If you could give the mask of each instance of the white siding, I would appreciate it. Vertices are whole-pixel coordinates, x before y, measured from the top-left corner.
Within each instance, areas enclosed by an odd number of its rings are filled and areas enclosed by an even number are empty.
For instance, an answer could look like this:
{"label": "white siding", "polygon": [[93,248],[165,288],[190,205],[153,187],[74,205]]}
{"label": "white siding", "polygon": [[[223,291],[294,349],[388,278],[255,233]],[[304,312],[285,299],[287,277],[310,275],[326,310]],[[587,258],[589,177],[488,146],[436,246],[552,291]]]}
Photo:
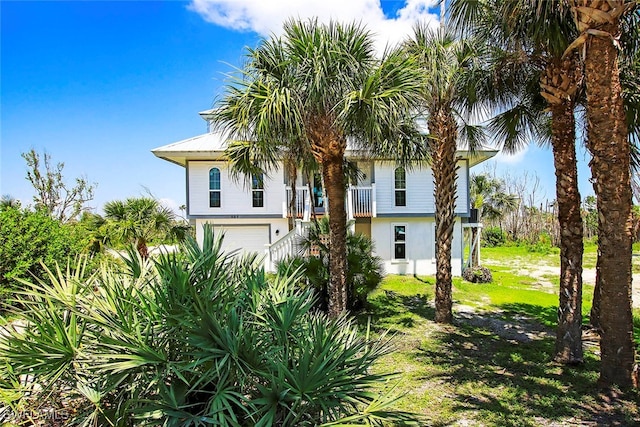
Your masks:
{"label": "white siding", "polygon": [[[377,214],[400,214],[404,213],[419,214],[435,214],[435,208],[433,175],[430,167],[407,169],[406,174],[406,206],[402,207],[395,206],[394,172],[396,168],[395,163],[385,162],[375,162],[375,170],[377,209]],[[468,175],[467,162],[463,160],[458,162],[457,197],[455,212],[459,214],[468,214]]]}
{"label": "white siding", "polygon": [[[282,215],[285,195],[282,170],[274,171],[264,178],[264,207],[258,208],[252,206],[252,196],[250,183],[241,177],[239,181],[234,181],[229,175],[228,163],[220,161],[189,161],[188,166],[188,197],[189,215],[257,215],[264,214],[273,215],[277,214]],[[209,207],[209,170],[214,167],[220,168],[221,174],[221,205],[218,209]]]}
{"label": "white siding", "polygon": [[456,207],[455,212],[458,214],[467,214],[469,211],[469,197],[468,180],[469,176],[468,161],[464,160],[458,161],[458,168],[456,184],[457,184],[457,194]]}
{"label": "white siding", "polygon": [[[383,259],[386,274],[403,274],[432,275],[436,274],[435,251],[435,221],[430,218],[414,218],[399,217],[395,218],[372,218],[371,233],[375,246],[375,253]],[[457,218],[454,228],[452,247],[452,274],[459,277],[462,272],[462,231],[461,220]],[[406,225],[406,260],[393,260],[393,228],[395,224]]]}

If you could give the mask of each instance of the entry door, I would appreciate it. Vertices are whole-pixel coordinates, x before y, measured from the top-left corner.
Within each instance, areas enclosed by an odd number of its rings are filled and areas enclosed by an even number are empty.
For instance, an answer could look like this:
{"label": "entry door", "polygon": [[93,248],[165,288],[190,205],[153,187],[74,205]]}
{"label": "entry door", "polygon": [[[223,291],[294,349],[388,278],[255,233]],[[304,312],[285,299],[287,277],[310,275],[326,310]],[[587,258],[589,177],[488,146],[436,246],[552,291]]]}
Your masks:
{"label": "entry door", "polygon": [[314,206],[316,208],[324,208],[324,197],[323,193],[322,180],[320,174],[314,174],[313,181],[313,188],[312,186]]}

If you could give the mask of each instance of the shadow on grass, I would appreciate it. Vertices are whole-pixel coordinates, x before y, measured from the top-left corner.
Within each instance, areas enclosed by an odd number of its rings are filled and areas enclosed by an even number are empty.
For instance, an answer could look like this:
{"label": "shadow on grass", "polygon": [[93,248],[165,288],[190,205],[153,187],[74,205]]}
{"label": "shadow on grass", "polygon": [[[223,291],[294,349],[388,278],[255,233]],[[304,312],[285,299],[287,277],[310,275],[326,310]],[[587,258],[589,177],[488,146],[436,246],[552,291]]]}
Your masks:
{"label": "shadow on grass", "polygon": [[402,295],[392,291],[387,291],[369,299],[366,308],[357,315],[360,323],[365,319],[370,318],[375,331],[376,330],[389,330],[396,333],[404,333],[401,329],[414,327],[415,322],[414,315],[433,321],[435,317],[435,311],[429,295],[422,294],[408,295]]}
{"label": "shadow on grass", "polygon": [[608,406],[597,392],[598,362],[594,357],[587,357],[584,366],[568,367],[553,362],[554,341],[552,337],[534,336],[525,341],[503,338],[487,328],[474,326],[469,319],[462,319],[455,328],[440,333],[436,342],[420,348],[417,357],[441,367],[443,373],[434,376],[439,380],[453,384],[456,390],[453,412],[462,414],[468,411],[479,411],[482,419],[499,426],[547,425],[548,420],[556,421],[576,418],[600,425],[638,425],[634,408],[640,403],[637,393]]}
{"label": "shadow on grass", "polygon": [[557,324],[557,307],[553,306],[543,306],[524,303],[508,303],[506,304],[502,304],[496,307],[502,310],[504,314],[511,318],[518,319],[524,316],[534,319],[543,325],[554,329]]}
{"label": "shadow on grass", "polygon": [[[553,362],[554,338],[552,325],[556,323],[556,308],[522,303],[510,303],[499,306],[500,313],[481,313],[466,312],[456,313],[455,325],[437,327],[428,340],[418,338],[416,346],[405,350],[417,366],[430,366],[429,373],[417,378],[407,390],[411,393],[422,386],[432,389],[442,387],[443,398],[451,402],[448,416],[435,416],[430,425],[450,425],[451,419],[458,420],[471,418],[486,425],[514,426],[563,425],[602,425],[623,426],[640,425],[637,408],[640,403],[640,394],[632,393],[612,400],[598,393],[597,384],[599,360],[587,352],[584,365],[569,367]],[[412,329],[418,317],[432,322],[435,314],[430,295],[417,294],[409,296],[387,291],[370,299],[368,308],[359,315],[371,319],[374,330],[388,329],[396,333],[396,340],[416,339]],[[433,405],[432,401],[425,400],[424,406]],[[426,412],[439,413],[431,407]]]}

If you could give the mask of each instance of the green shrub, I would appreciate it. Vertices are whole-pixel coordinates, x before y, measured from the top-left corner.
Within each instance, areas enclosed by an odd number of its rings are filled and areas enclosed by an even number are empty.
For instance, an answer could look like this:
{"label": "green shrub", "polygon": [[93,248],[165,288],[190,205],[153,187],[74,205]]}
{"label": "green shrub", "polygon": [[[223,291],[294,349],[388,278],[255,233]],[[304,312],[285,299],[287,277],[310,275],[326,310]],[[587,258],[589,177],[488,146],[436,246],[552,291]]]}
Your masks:
{"label": "green shrub", "polygon": [[28,291],[19,296],[27,310],[13,311],[14,324],[0,331],[0,366],[9,366],[16,376],[25,375],[23,385],[29,397],[5,397],[5,407],[20,407],[21,400],[28,399],[32,412],[55,402],[67,402],[77,415],[69,424],[122,426],[145,425],[184,426],[310,426],[324,423],[376,425],[407,420],[409,415],[387,410],[394,399],[388,394],[373,393],[371,388],[388,379],[390,374],[370,372],[371,364],[391,350],[385,337],[374,340],[361,336],[349,318],[330,319],[314,310],[314,292],[296,287],[297,275],[266,277],[252,257],[240,259],[223,254],[209,226],[205,229],[203,249],[190,237],[179,253],[161,255],[153,261],[144,261],[133,248],[129,253],[126,271],[104,269],[84,281],[82,270],[49,272],[49,278],[35,283],[23,282]]}
{"label": "green shrub", "polygon": [[552,242],[551,237],[548,233],[539,233],[536,243],[527,243],[526,247],[529,252],[538,253],[546,255],[547,254],[554,253],[558,250],[552,246]]}
{"label": "green shrub", "polygon": [[85,250],[88,240],[85,234],[70,224],[64,224],[57,220],[53,219],[44,211],[32,211],[11,206],[0,208],[0,308],[4,297],[10,297],[19,287],[17,279],[27,279],[33,277],[47,277],[42,264],[51,265],[55,263],[66,264],[69,259],[73,259]]}
{"label": "green shrub", "polygon": [[[359,234],[347,233],[347,305],[349,309],[354,310],[362,308],[366,302],[367,297],[380,283],[384,277],[382,261],[379,257],[373,255],[373,242],[369,237]],[[279,272],[293,271],[298,268],[302,268],[305,274],[301,283],[314,288],[319,296],[319,304],[322,311],[327,311],[329,274],[329,248],[322,237],[329,234],[328,218],[324,217],[311,227],[307,238],[303,245],[307,250],[314,248],[318,251],[318,256],[298,257],[290,258],[278,263],[277,267]]]}
{"label": "green shrub", "polygon": [[482,230],[481,241],[482,246],[489,247],[494,247],[504,245],[506,242],[506,235],[503,230],[499,227],[487,227]]}

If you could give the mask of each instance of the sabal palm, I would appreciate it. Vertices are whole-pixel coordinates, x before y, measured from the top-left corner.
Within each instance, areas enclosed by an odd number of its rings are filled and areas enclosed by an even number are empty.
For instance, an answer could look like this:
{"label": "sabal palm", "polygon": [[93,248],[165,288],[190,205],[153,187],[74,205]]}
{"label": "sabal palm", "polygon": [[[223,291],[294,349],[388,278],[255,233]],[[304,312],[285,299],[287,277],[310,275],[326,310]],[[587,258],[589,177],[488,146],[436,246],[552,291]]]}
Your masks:
{"label": "sabal palm", "polygon": [[423,23],[416,25],[411,39],[405,41],[404,48],[406,52],[417,60],[423,71],[422,89],[423,105],[426,114],[429,133],[429,142],[435,190],[436,256],[436,321],[442,323],[452,323],[452,286],[451,253],[455,215],[457,159],[456,154],[459,139],[464,139],[470,150],[476,149],[482,142],[483,132],[466,120],[474,108],[473,104],[478,94],[474,85],[473,73],[476,69],[480,46],[469,40],[462,40],[446,27],[434,31]]}
{"label": "sabal palm", "polygon": [[631,212],[632,200],[630,181],[630,150],[618,59],[617,41],[621,31],[621,18],[628,13],[637,13],[638,3],[633,0],[567,0],[580,35],[568,50],[567,55],[575,48],[580,48],[584,65],[584,75],[587,97],[587,145],[592,155],[591,168],[599,215],[598,235],[599,241],[600,326],[602,330],[600,384],[605,387],[615,384],[625,388],[638,384],[634,375],[635,353],[633,337],[633,321],[630,295],[632,278],[631,268],[632,218]]}
{"label": "sabal palm", "polygon": [[479,211],[479,219],[484,218],[491,220],[497,220],[503,217],[505,213],[509,212],[517,207],[517,196],[507,193],[505,189],[503,180],[484,174],[473,174],[471,177],[470,189],[471,205]]}
{"label": "sabal palm", "polygon": [[[556,359],[566,363],[580,363],[583,359],[581,328],[583,231],[577,178],[576,139],[574,112],[581,80],[576,54],[563,59],[563,55],[576,31],[569,20],[568,9],[561,9],[557,3],[541,0],[522,2],[499,0],[475,1],[462,0],[453,2],[453,11],[459,27],[470,27],[494,46],[491,66],[495,83],[489,89],[497,107],[505,109],[492,120],[491,126],[497,137],[501,139],[507,151],[516,151],[529,136],[545,141],[550,130],[556,176],[556,192],[559,226],[562,231],[560,237],[561,262]],[[544,122],[550,119],[550,128],[546,127]]]}
{"label": "sabal palm", "polygon": [[104,207],[105,216],[110,234],[114,236],[116,240],[134,244],[140,255],[144,258],[148,258],[148,242],[155,238],[176,237],[183,240],[188,231],[188,227],[176,223],[176,216],[173,211],[159,203],[156,199],[148,197],[139,198],[129,198],[124,201],[118,200],[106,203]]}
{"label": "sabal palm", "polygon": [[247,62],[239,77],[230,84],[217,110],[217,126],[230,134],[231,139],[271,145],[277,150],[288,150],[292,146],[302,146],[301,153],[312,155],[321,168],[330,211],[330,273],[329,310],[334,317],[346,309],[346,227],[344,158],[347,142],[366,151],[391,152],[400,146],[402,159],[415,153],[411,147],[420,147],[419,135],[411,115],[415,110],[419,83],[418,70],[409,59],[395,52],[385,53],[380,60],[375,55],[372,36],[364,27],[356,24],[320,23],[312,20],[306,22],[290,21],[285,24],[282,38],[264,39],[257,48],[249,51]]}
{"label": "sabal palm", "polygon": [[[503,180],[484,174],[472,174],[470,181],[470,189],[471,207],[478,210],[478,221],[485,219],[493,221],[501,220],[505,214],[516,209],[518,200],[517,196],[510,194],[505,190]],[[479,261],[479,253],[472,247],[471,258],[476,265]],[[472,242],[475,241],[477,234],[477,228],[472,228]]]}

